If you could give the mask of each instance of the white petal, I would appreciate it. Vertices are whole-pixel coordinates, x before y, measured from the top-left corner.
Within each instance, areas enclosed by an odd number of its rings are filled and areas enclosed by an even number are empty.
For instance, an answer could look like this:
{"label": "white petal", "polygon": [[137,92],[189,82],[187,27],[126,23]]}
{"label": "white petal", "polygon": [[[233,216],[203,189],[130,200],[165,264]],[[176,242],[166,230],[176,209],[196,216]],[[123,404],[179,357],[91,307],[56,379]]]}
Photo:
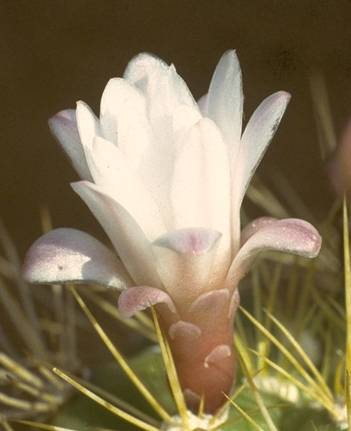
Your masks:
{"label": "white petal", "polygon": [[80,139],[77,126],[75,109],[68,109],[67,110],[61,111],[49,119],[49,128],[70,159],[75,169],[81,178],[87,180],[91,180],[91,175],[86,160],[83,148]]}
{"label": "white petal", "polygon": [[151,82],[154,78],[154,74],[157,75],[164,73],[166,73],[169,67],[164,61],[160,59],[156,56],[148,53],[141,53],[130,60],[124,73],[124,78],[139,88],[146,93],[150,80]]}
{"label": "white petal", "polygon": [[179,105],[175,110],[172,117],[173,133],[176,135],[180,135],[185,133],[193,126],[202,118],[200,112],[196,109],[187,105]]}
{"label": "white petal", "polygon": [[[150,103],[161,103],[166,109],[166,114],[171,113],[178,104],[185,104],[192,106],[195,102],[187,86],[181,77],[177,74],[174,65],[170,66],[156,56],[146,53],[141,53],[132,59],[129,63],[124,74],[124,78],[143,91]],[[152,100],[157,98],[157,101]]]}
{"label": "white petal", "polygon": [[121,150],[128,158],[133,168],[138,168],[142,156],[152,139],[150,126],[147,119],[145,98],[139,90],[138,90],[127,81],[120,78],[114,78],[109,81],[103,93],[101,101],[100,117],[101,125],[104,137],[112,142],[116,143]]}
{"label": "white petal", "polygon": [[23,274],[25,279],[32,283],[44,284],[74,282],[87,283],[91,282],[120,289],[126,288],[130,281],[130,279],[124,268],[113,253],[103,244],[88,234],[74,229],[64,228],[60,228],[52,231],[39,238],[31,247],[26,255],[23,268]]}
{"label": "white petal", "polygon": [[221,131],[224,139],[233,158],[235,159],[239,148],[242,126],[243,104],[242,79],[239,61],[235,52],[231,50],[224,53],[219,62],[216,68],[211,81],[208,94],[208,115],[217,125]]}
{"label": "white petal", "polygon": [[127,211],[117,202],[97,186],[88,182],[83,181],[71,184],[73,189],[84,201],[98,220],[106,232],[118,253],[122,261],[135,282],[139,284],[146,284],[157,287],[161,286],[160,280],[155,267],[155,259],[150,243],[140,227]]}
{"label": "white petal", "polygon": [[240,150],[237,160],[233,160],[234,165],[233,170],[234,175],[233,182],[234,186],[233,191],[235,203],[240,206],[249,183],[254,173],[277,129],[290,99],[290,94],[284,91],[280,91],[266,98],[255,111],[249,121],[243,134],[240,146]]}
{"label": "white petal", "polygon": [[228,285],[233,285],[244,275],[252,261],[259,252],[266,250],[274,250],[298,255],[310,258],[317,257],[321,246],[321,238],[317,230],[308,222],[298,219],[283,219],[273,221],[271,220],[266,223],[262,223],[260,227],[251,235],[240,249],[233,262],[229,271],[227,279]]}
{"label": "white petal", "polygon": [[172,126],[169,120],[176,108],[180,105],[187,105],[197,109],[197,106],[187,86],[183,80],[177,73],[173,65],[169,66],[161,60],[156,57],[146,53],[142,53],[131,60],[125,72],[124,77],[143,92],[146,98],[149,117],[154,130],[154,133],[164,135],[164,128]]}
{"label": "white petal", "polygon": [[221,234],[216,231],[198,228],[196,229],[183,229],[174,231],[160,237],[153,243],[155,255],[157,256],[158,270],[164,285],[169,292],[176,303],[180,303],[183,307],[192,302],[204,289],[207,290],[218,287],[211,285],[213,266]]}
{"label": "white petal", "polygon": [[218,130],[211,120],[204,118],[193,127],[185,137],[183,146],[175,161],[171,198],[174,214],[175,228],[206,227],[219,231],[225,236],[229,229],[230,198],[229,185],[229,164],[225,145]]}
{"label": "white petal", "polygon": [[197,103],[201,113],[204,117],[207,117],[208,115],[208,95],[207,93],[198,99]]}
{"label": "white petal", "polygon": [[84,150],[91,147],[95,136],[100,136],[101,133],[100,130],[99,122],[95,115],[89,106],[85,103],[79,100],[77,103],[76,115],[77,123],[79,134]]}
{"label": "white petal", "polygon": [[148,238],[152,241],[165,231],[164,225],[159,210],[147,190],[137,177],[129,165],[129,163],[120,150],[112,143],[101,138],[95,138],[91,150],[87,152],[89,166],[95,183],[108,193],[108,194],[127,210],[130,214],[141,227]]}
{"label": "white petal", "polygon": [[119,310],[124,317],[132,317],[136,313],[145,309],[153,305],[160,304],[166,304],[171,312],[175,313],[176,311],[174,304],[172,300],[168,294],[164,291],[159,289],[147,286],[134,286],[136,287],[131,287],[121,293],[118,300],[118,306]]}

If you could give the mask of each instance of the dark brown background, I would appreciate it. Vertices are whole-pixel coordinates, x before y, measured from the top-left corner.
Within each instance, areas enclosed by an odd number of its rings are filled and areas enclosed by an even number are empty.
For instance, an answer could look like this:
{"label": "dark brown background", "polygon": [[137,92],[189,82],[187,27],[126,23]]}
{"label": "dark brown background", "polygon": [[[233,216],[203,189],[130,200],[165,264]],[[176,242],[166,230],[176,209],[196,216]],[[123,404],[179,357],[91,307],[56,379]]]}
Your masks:
{"label": "dark brown background", "polygon": [[215,64],[224,50],[234,47],[238,50],[243,70],[246,118],[263,97],[279,89],[289,90],[294,95],[288,112],[261,168],[262,173],[271,172],[275,165],[280,167],[307,201],[322,217],[329,203],[331,194],[325,179],[319,153],[309,91],[308,75],[311,68],[320,68],[326,74],[336,127],[339,132],[351,114],[351,2],[346,0],[279,0],[208,1],[84,0],[57,1],[49,0],[0,0],[0,146],[0,213],[22,252],[40,232],[39,207],[44,203],[50,207],[56,226],[71,226],[90,230],[97,229],[96,223],[68,185],[77,177],[49,133],[46,119],[60,109],[74,106],[76,100],[83,99],[97,110],[104,85],[110,77],[121,75],[128,60],[139,51],[150,51],[175,64],[197,97],[205,92]]}

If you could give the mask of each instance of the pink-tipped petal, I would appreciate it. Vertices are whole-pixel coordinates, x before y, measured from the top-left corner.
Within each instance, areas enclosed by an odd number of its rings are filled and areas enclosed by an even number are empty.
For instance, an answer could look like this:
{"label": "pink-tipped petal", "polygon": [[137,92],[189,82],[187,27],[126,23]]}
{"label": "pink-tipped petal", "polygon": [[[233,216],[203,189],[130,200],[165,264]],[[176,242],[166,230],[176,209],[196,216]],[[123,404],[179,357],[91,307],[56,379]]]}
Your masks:
{"label": "pink-tipped petal", "polygon": [[217,231],[203,228],[186,228],[174,231],[161,236],[154,242],[154,245],[161,247],[167,248],[181,254],[188,255],[200,255],[209,252],[215,245],[221,237],[221,233]]}
{"label": "pink-tipped petal", "polygon": [[166,304],[171,312],[176,313],[176,310],[173,302],[169,295],[164,291],[159,289],[147,286],[136,286],[127,289],[120,294],[118,301],[118,306],[119,310],[124,317],[132,317],[136,313],[156,304]]}
{"label": "pink-tipped petal", "polygon": [[23,275],[26,280],[31,283],[44,284],[74,282],[85,283],[95,283],[119,289],[126,288],[131,281],[123,266],[112,252],[103,244],[88,234],[75,229],[63,228],[59,228],[48,233],[39,238],[31,247],[26,255],[23,268]]}
{"label": "pink-tipped petal", "polygon": [[146,283],[150,285],[159,287],[161,283],[156,269],[155,260],[151,245],[140,227],[126,209],[100,188],[94,184],[82,181],[70,185],[74,190],[83,200],[103,227],[109,237],[122,261],[135,282],[141,284]]}
{"label": "pink-tipped petal", "polygon": [[91,180],[91,176],[80,139],[78,131],[75,110],[71,109],[67,109],[59,112],[49,119],[48,123],[51,131],[71,161],[71,162],[81,179],[87,180]]}
{"label": "pink-tipped petal", "polygon": [[241,246],[254,234],[261,229],[270,225],[277,221],[277,219],[272,217],[262,217],[258,218],[247,224],[241,233],[241,237],[240,240]]}
{"label": "pink-tipped petal", "polygon": [[258,253],[265,250],[274,250],[299,255],[309,258],[313,258],[318,255],[321,245],[321,238],[317,230],[308,222],[298,219],[284,219],[267,222],[263,224],[244,244],[239,251],[234,260],[229,271],[227,279],[227,283],[232,284],[236,284],[238,278],[241,278],[245,273],[249,265]]}
{"label": "pink-tipped petal", "polygon": [[221,131],[231,156],[235,159],[239,149],[242,125],[243,105],[243,101],[242,80],[240,64],[235,51],[229,50],[223,54],[216,68],[211,81],[208,94],[208,116],[214,121]]}
{"label": "pink-tipped petal", "polygon": [[220,241],[221,235],[219,232],[202,228],[195,228],[191,229],[180,229],[169,233],[158,238],[153,244],[154,251],[157,258],[158,270],[164,285],[172,294],[176,301],[179,299],[184,305],[194,299],[203,288],[210,289],[211,285],[210,277],[213,271],[213,266]]}

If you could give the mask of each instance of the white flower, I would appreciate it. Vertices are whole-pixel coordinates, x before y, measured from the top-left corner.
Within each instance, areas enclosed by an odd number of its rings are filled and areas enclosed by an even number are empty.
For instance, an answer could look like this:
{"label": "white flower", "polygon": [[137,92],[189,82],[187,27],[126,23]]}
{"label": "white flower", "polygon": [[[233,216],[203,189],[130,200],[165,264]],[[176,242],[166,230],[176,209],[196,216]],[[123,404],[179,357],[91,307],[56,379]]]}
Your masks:
{"label": "white flower", "polygon": [[73,189],[85,202],[107,233],[119,258],[90,235],[73,229],[57,229],[37,240],[27,254],[24,269],[26,279],[34,283],[95,282],[123,290],[119,299],[120,310],[128,317],[154,303],[160,315],[162,324],[169,337],[181,382],[190,405],[204,395],[208,412],[214,411],[224,400],[222,392],[229,392],[234,377],[232,347],[232,319],[239,299],[237,285],[255,255],[261,250],[272,249],[313,257],[318,254],[321,241],[318,232],[308,223],[300,220],[263,218],[251,223],[240,235],[240,207],[250,180],[277,128],[290,98],[290,94],[280,91],[266,98],[255,111],[242,133],[243,99],[240,64],[234,51],[228,51],[222,56],[212,78],[208,93],[197,103],[174,67],[149,54],[141,54],[131,60],[122,78],[114,78],[109,81],[102,96],[99,119],[84,102],[78,102],[76,110],[61,111],[50,120],[50,128],[70,158],[82,180],[72,184]]}

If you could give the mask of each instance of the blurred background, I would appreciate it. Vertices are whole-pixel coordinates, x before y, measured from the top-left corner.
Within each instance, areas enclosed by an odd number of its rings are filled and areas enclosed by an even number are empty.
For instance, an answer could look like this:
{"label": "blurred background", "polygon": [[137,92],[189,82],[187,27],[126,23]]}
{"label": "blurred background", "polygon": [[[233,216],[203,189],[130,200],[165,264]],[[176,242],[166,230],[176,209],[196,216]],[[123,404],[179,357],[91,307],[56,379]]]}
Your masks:
{"label": "blurred background", "polygon": [[78,178],[48,131],[47,119],[59,110],[74,106],[78,99],[84,100],[98,112],[100,97],[109,78],[121,75],[129,59],[141,51],[153,52],[169,62],[174,63],[197,98],[206,92],[215,64],[227,48],[237,48],[243,71],[246,120],[261,100],[272,92],[283,89],[293,93],[292,101],[276,136],[260,168],[262,176],[267,177],[278,167],[289,179],[297,191],[320,218],[324,217],[333,197],[320,156],[310,94],[309,75],[314,69],[323,72],[327,83],[336,131],[339,135],[351,114],[351,0],[268,1],[264,0],[163,0],[60,0],[0,0],[0,81],[1,111],[0,118],[0,215],[17,244],[21,254],[40,233],[39,209],[43,205],[49,206],[55,226],[71,226],[102,235],[96,222],[68,184]]}

